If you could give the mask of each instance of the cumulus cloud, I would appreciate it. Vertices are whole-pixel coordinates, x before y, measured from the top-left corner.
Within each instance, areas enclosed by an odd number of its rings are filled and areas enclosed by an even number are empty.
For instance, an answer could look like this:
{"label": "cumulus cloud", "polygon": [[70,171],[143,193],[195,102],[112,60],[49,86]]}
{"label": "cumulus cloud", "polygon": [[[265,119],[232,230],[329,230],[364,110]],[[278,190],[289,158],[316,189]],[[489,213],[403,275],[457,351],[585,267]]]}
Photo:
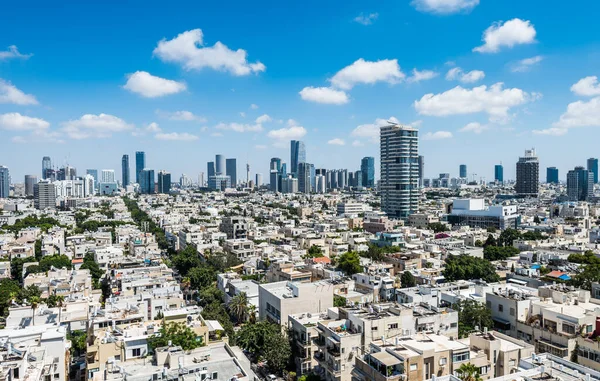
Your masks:
{"label": "cumulus cloud", "polygon": [[340,90],[336,90],[329,87],[304,87],[299,93],[303,100],[317,103],[328,104],[332,104],[339,105],[347,103],[349,100],[348,95],[344,91]]}
{"label": "cumulus cloud", "polygon": [[156,110],[155,113],[160,117],[175,121],[192,121],[200,123],[204,123],[207,121],[205,117],[197,115],[189,111],[183,110],[171,112],[167,111],[160,110]]}
{"label": "cumulus cloud", "polygon": [[489,129],[489,125],[483,125],[479,123],[475,122],[470,122],[472,123],[469,123],[459,130],[461,132],[472,132],[476,134],[479,134]]}
{"label": "cumulus cloud", "polygon": [[578,127],[600,127],[600,97],[596,97],[586,101],[578,101],[571,103],[567,106],[567,111],[561,115],[559,121],[558,121],[552,125],[556,128],[560,128],[564,129]]}
{"label": "cumulus cloud", "polygon": [[511,71],[514,72],[524,72],[528,71],[534,66],[541,62],[543,59],[543,57],[538,55],[539,56],[536,56],[517,61],[516,63],[512,64]]}
{"label": "cumulus cloud", "polygon": [[449,14],[461,12],[468,12],[470,11],[479,4],[479,0],[413,0],[411,3],[418,11],[437,14]]}
{"label": "cumulus cloud", "polygon": [[407,82],[411,82],[411,83],[423,81],[427,80],[431,80],[439,75],[440,74],[434,71],[428,70],[426,70],[420,71],[416,69],[412,69],[412,74],[409,78],[408,76]]}
{"label": "cumulus cloud", "polygon": [[516,45],[523,44],[530,44],[535,42],[536,30],[529,20],[525,21],[518,18],[513,19],[502,23],[501,21],[493,24],[485,30],[482,39],[484,43],[483,45],[473,49],[473,51],[483,53],[495,53],[504,47],[511,48]]}
{"label": "cumulus cloud", "polygon": [[101,138],[107,138],[111,136],[115,133],[133,130],[134,126],[115,116],[102,113],[97,115],[93,114],[84,114],[81,118],[62,123],[62,130],[66,135],[72,139]]}
{"label": "cumulus cloud", "polygon": [[405,74],[401,70],[399,65],[396,59],[390,60],[388,59],[376,61],[366,61],[361,58],[350,65],[345,67],[336,73],[330,80],[331,84],[339,89],[349,90],[358,84],[373,84],[379,82],[385,82],[390,84],[394,84],[400,82],[405,78]]}
{"label": "cumulus cloud", "polygon": [[234,123],[220,123],[214,127],[220,130],[225,130],[237,132],[259,132],[263,131],[263,127],[260,123],[252,124],[237,123],[233,122]]}
{"label": "cumulus cloud", "polygon": [[158,133],[155,135],[155,139],[159,140],[174,141],[194,141],[199,139],[199,137],[195,135],[187,133],[184,133],[173,132],[169,133]]}
{"label": "cumulus cloud", "polygon": [[296,140],[300,139],[306,135],[307,131],[303,126],[299,126],[295,120],[289,119],[287,123],[288,126],[280,129],[270,130],[267,134],[268,137],[274,140],[274,145],[281,147],[287,147],[289,144],[289,140]]}
{"label": "cumulus cloud", "polygon": [[370,25],[378,18],[378,13],[374,13],[366,14],[366,15],[362,13],[360,15],[354,18],[354,21],[365,26]]}
{"label": "cumulus cloud", "polygon": [[328,141],[327,144],[332,145],[344,146],[345,145],[345,141],[343,139],[339,138],[335,138]]}
{"label": "cumulus cloud", "polygon": [[143,71],[136,71],[135,73],[129,74],[127,82],[123,87],[125,89],[147,98],[155,98],[178,93],[186,90],[187,88],[185,83],[174,81],[151,75],[150,73]]}
{"label": "cumulus cloud", "polygon": [[255,110],[259,108],[259,106],[255,104],[251,104],[250,107],[250,109]]}
{"label": "cumulus cloud", "polygon": [[146,126],[146,130],[150,132],[160,132],[161,130],[161,129],[157,123],[153,122]]}
{"label": "cumulus cloud", "polygon": [[50,123],[42,119],[33,117],[26,116],[19,113],[7,113],[5,114],[0,114],[0,129],[15,131],[36,131],[43,130],[47,129],[50,125]]}
{"label": "cumulus cloud", "polygon": [[447,72],[446,77],[447,80],[458,80],[463,83],[473,83],[482,80],[485,76],[485,72],[478,70],[473,70],[468,72],[464,72],[460,67],[454,67]]}
{"label": "cumulus cloud", "polygon": [[574,93],[581,96],[595,96],[600,95],[600,85],[598,82],[598,76],[589,76],[579,80],[578,82],[571,86],[570,90]]}
{"label": "cumulus cloud", "polygon": [[448,139],[453,137],[452,133],[448,131],[438,131],[434,132],[429,132],[423,135],[422,138],[424,140],[437,140]]}
{"label": "cumulus cloud", "polygon": [[30,58],[33,54],[23,54],[19,52],[17,46],[13,45],[12,45],[8,47],[8,50],[4,51],[0,51],[0,60],[19,59],[26,59]]}
{"label": "cumulus cloud", "polygon": [[201,29],[194,29],[182,33],[170,40],[164,39],[159,42],[153,53],[165,62],[177,63],[183,66],[187,70],[200,70],[206,68],[228,72],[236,76],[242,76],[265,71],[267,67],[259,61],[252,63],[247,61],[247,53],[244,49],[232,50],[218,40],[213,46],[207,47],[204,46],[203,33]]}
{"label": "cumulus cloud", "polygon": [[0,79],[0,103],[6,103],[20,105],[36,105],[39,103],[34,96],[23,92],[9,82],[2,79]]}
{"label": "cumulus cloud", "polygon": [[255,119],[255,123],[260,124],[267,123],[272,121],[272,119],[268,114],[264,114]]}
{"label": "cumulus cloud", "polygon": [[484,112],[490,116],[490,120],[495,121],[502,121],[508,118],[508,111],[513,107],[518,106],[537,99],[540,95],[536,93],[528,93],[518,88],[503,89],[503,83],[500,82],[488,87],[484,85],[470,89],[465,88],[458,86],[445,92],[436,94],[431,93],[424,95],[421,99],[414,102],[414,106],[419,114],[433,116],[443,116],[469,114]]}
{"label": "cumulus cloud", "polygon": [[389,122],[400,123],[398,119],[393,116],[387,119],[382,119],[380,118],[376,119],[374,123],[368,124],[363,124],[358,126],[351,132],[351,136],[359,138],[363,138],[373,143],[379,143],[380,129],[382,126],[386,126],[390,124]]}

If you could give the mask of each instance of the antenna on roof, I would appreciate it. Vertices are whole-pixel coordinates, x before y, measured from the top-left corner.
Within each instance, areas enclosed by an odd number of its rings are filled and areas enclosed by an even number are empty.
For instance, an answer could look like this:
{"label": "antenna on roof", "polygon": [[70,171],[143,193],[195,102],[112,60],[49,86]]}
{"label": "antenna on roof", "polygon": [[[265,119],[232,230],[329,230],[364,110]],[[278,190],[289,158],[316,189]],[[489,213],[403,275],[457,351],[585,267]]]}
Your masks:
{"label": "antenna on roof", "polygon": [[393,125],[400,125],[400,123],[389,120],[386,121],[386,122]]}

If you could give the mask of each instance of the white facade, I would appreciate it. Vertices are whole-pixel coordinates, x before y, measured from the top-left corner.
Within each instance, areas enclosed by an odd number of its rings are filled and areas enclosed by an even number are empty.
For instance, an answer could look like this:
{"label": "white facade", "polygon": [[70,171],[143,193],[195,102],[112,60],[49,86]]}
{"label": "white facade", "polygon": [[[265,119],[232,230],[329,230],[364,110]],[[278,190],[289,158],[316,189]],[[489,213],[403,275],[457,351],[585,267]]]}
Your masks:
{"label": "white facade", "polygon": [[101,181],[99,182],[106,183],[114,183],[115,181],[115,171],[111,169],[103,169],[101,172]]}

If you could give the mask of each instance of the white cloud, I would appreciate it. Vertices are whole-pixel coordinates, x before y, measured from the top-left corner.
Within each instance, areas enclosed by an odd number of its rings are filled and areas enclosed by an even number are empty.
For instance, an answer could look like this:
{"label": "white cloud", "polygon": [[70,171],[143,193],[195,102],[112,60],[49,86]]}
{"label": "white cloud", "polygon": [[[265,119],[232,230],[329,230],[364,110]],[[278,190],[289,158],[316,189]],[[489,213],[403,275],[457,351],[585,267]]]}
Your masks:
{"label": "white cloud", "polygon": [[433,116],[443,116],[469,114],[484,112],[489,114],[491,120],[496,121],[500,121],[505,120],[509,117],[508,112],[511,108],[537,99],[540,95],[536,93],[528,93],[518,88],[503,89],[503,83],[499,82],[489,87],[483,85],[472,89],[468,89],[458,86],[445,92],[437,94],[430,93],[423,96],[421,99],[414,102],[414,106],[419,114]]}
{"label": "white cloud", "polygon": [[268,114],[264,114],[255,119],[255,123],[260,124],[267,123],[272,121],[272,119]]}
{"label": "white cloud", "polygon": [[585,127],[589,126],[600,127],[600,97],[595,97],[586,102],[587,101],[578,101],[571,103],[567,106],[567,111],[561,115],[559,121],[553,124],[554,127],[564,129],[576,127]]}
{"label": "white cloud", "polygon": [[240,116],[243,118],[247,117],[246,116],[246,113],[244,112],[240,112]]}
{"label": "white cloud", "polygon": [[81,118],[62,123],[63,126],[62,131],[66,133],[68,137],[75,139],[98,138],[105,138],[109,137],[114,133],[133,130],[134,126],[115,116],[102,113],[97,115],[91,114],[84,114]]}
{"label": "white cloud", "polygon": [[350,65],[345,67],[336,73],[330,80],[333,86],[346,90],[349,90],[357,84],[373,84],[377,82],[385,82],[390,84],[394,84],[400,82],[405,78],[405,74],[401,70],[396,59],[390,60],[388,59],[376,61],[366,61],[361,58]]}
{"label": "white cloud", "polygon": [[10,45],[12,46],[9,46],[7,51],[0,51],[0,60],[6,60],[16,58],[22,59],[26,59],[30,58],[33,54],[24,54],[20,53],[15,45]]}
{"label": "white cloud", "polygon": [[504,23],[500,21],[493,24],[485,30],[482,39],[484,45],[474,48],[473,51],[484,53],[494,53],[499,51],[503,47],[511,48],[516,45],[523,44],[530,44],[535,42],[536,30],[529,20],[525,21],[517,18],[515,18]]}
{"label": "white cloud", "polygon": [[146,130],[150,132],[160,132],[161,130],[161,129],[157,123],[153,122],[146,126]]}
{"label": "white cloud", "polygon": [[581,79],[570,88],[571,91],[576,94],[582,96],[595,96],[600,95],[600,85],[598,82],[598,76],[589,76]]}
{"label": "white cloud", "polygon": [[378,13],[374,13],[366,14],[366,15],[362,13],[360,15],[354,18],[354,21],[363,25],[368,26],[366,25],[371,25],[378,17]]}
{"label": "white cloud", "polygon": [[250,109],[255,110],[259,108],[259,106],[255,104],[251,104],[250,107]]}
{"label": "white cloud", "polygon": [[363,124],[358,126],[351,132],[351,136],[360,138],[364,138],[368,140],[373,143],[379,143],[380,129],[382,126],[386,126],[390,124],[388,121],[395,123],[400,123],[395,117],[391,117],[387,119],[382,119],[380,118],[376,119],[374,123],[370,124]]}
{"label": "white cloud", "polygon": [[473,83],[482,80],[485,76],[485,72],[478,70],[473,70],[465,73],[460,67],[454,67],[447,72],[446,77],[447,80],[458,80],[463,83]]}
{"label": "white cloud", "polygon": [[306,135],[307,131],[304,127],[298,126],[296,121],[289,119],[287,123],[288,127],[283,128],[269,131],[266,135],[270,138],[276,140],[276,142],[289,144],[288,141],[300,139]]}
{"label": "white cloud", "polygon": [[5,114],[0,114],[0,129],[16,131],[30,131],[43,130],[47,129],[51,124],[43,119],[26,116],[19,113],[7,113]]}
{"label": "white cloud", "polygon": [[175,121],[194,121],[200,123],[204,123],[208,120],[205,117],[197,115],[189,111],[183,110],[171,112],[160,110],[156,110],[155,113],[160,117]]}
{"label": "white cloud", "polygon": [[7,103],[19,105],[36,105],[39,103],[34,96],[29,94],[26,94],[17,88],[9,82],[0,79],[0,103]]}
{"label": "white cloud", "polygon": [[512,65],[511,70],[513,72],[524,72],[529,71],[532,67],[536,65],[543,60],[543,57],[538,55],[539,56],[536,56],[517,61],[517,62]]}
{"label": "white cloud", "polygon": [[169,133],[158,133],[155,135],[155,139],[159,140],[174,141],[194,141],[199,139],[199,137],[195,135],[187,133],[184,133],[173,132]]}
{"label": "white cloud", "polygon": [[433,133],[429,132],[423,135],[422,138],[424,140],[438,140],[452,138],[453,136],[451,132],[447,131],[438,131]]}
{"label": "white cloud", "polygon": [[355,140],[352,142],[352,146],[357,147],[364,146],[364,145],[361,141],[357,140]]}
{"label": "white cloud", "polygon": [[343,146],[345,145],[345,141],[343,139],[337,138],[335,138],[328,141],[327,144],[332,145],[336,145]]}
{"label": "white cloud", "polygon": [[489,125],[483,125],[479,123],[475,122],[470,122],[472,123],[469,123],[459,130],[461,132],[472,132],[476,134],[479,134],[489,129]]}
{"label": "white cloud", "polygon": [[565,128],[561,128],[553,127],[554,128],[550,128],[541,130],[532,130],[533,134],[539,135],[560,136],[565,135],[568,131],[569,130]]}
{"label": "white cloud", "polygon": [[123,87],[123,88],[147,98],[155,98],[178,93],[186,90],[187,88],[185,83],[174,81],[151,75],[150,73],[143,71],[138,71],[128,75],[127,83]]}
{"label": "white cloud", "polygon": [[265,71],[266,67],[260,62],[250,63],[247,59],[247,53],[244,49],[232,50],[221,42],[217,42],[211,47],[204,47],[203,34],[202,29],[194,29],[182,33],[173,39],[169,40],[164,39],[159,42],[153,53],[165,62],[172,62],[180,64],[187,70],[209,68],[216,70],[225,71],[237,76],[242,76]]}
{"label": "white cloud", "polygon": [[469,12],[476,6],[479,4],[479,0],[413,0],[411,3],[418,11],[439,14],[449,14],[461,12]]}
{"label": "white cloud", "polygon": [[220,123],[214,127],[220,130],[225,130],[237,132],[261,132],[263,129],[262,125],[258,123],[256,124],[249,124],[237,123]]}
{"label": "white cloud", "polygon": [[411,83],[423,81],[432,79],[438,76],[440,74],[436,72],[429,70],[418,71],[417,69],[413,69],[412,72],[412,76],[410,76],[407,80],[407,82],[411,82]]}
{"label": "white cloud", "polygon": [[303,100],[308,101],[325,104],[334,104],[339,105],[347,103],[349,100],[347,95],[344,91],[340,90],[336,90],[329,87],[304,87],[299,93]]}

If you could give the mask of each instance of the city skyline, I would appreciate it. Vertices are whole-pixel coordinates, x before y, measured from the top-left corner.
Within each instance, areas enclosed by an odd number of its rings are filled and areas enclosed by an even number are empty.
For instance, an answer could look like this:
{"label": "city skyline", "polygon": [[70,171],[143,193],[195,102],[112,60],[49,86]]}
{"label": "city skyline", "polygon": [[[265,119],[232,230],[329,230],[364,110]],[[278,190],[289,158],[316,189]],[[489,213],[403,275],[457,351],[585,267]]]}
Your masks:
{"label": "city skyline", "polygon": [[[299,139],[305,142],[308,160],[317,167],[359,169],[352,157],[374,156],[380,168],[376,127],[391,119],[418,127],[421,138],[420,152],[426,159],[425,179],[447,171],[454,177],[459,164],[467,164],[470,172],[489,181],[494,178],[494,164],[515,162],[525,147],[536,147],[542,168],[556,166],[562,175],[598,154],[593,139],[586,138],[599,126],[597,71],[600,55],[594,52],[592,16],[600,5],[591,2],[589,12],[579,12],[573,7],[542,7],[546,2],[477,2],[475,7],[450,9],[420,8],[417,1],[394,4],[344,3],[344,10],[329,3],[317,16],[310,9],[318,3],[275,5],[272,10],[279,18],[256,13],[255,23],[265,26],[243,34],[221,22],[227,7],[196,4],[188,11],[158,8],[151,1],[142,9],[125,7],[118,12],[92,4],[83,4],[63,12],[49,8],[45,14],[23,22],[10,17],[24,5],[8,4],[0,22],[0,80],[0,134],[6,154],[2,159],[14,179],[37,173],[39,158],[29,154],[31,150],[52,157],[58,165],[68,162],[82,171],[87,168],[116,168],[118,177],[121,155],[144,151],[154,158],[152,167],[168,169],[173,174],[198,174],[216,152],[250,165],[253,173],[267,175],[269,157],[289,158],[289,140]],[[243,58],[209,64],[175,49],[182,33],[198,43],[183,47],[194,54],[221,41],[227,54],[243,48]],[[240,4],[240,12],[227,16],[228,22],[247,26],[246,14],[256,12],[249,4]],[[90,12],[100,15],[78,30],[76,41],[71,33],[77,19]],[[310,18],[311,30],[301,36],[293,29]],[[518,36],[511,40],[491,38],[513,28]],[[515,166],[505,164],[504,179],[515,179]],[[49,28],[56,21],[70,20],[63,29]],[[94,32],[110,22],[111,35]],[[48,34],[43,43],[38,39],[40,27]],[[309,64],[314,54],[322,58],[319,65]],[[178,23],[156,22],[171,15]],[[389,34],[393,27],[412,32]],[[456,145],[470,147],[457,155]],[[365,21],[360,15],[378,15]],[[110,54],[118,54],[123,60],[114,60]],[[358,75],[363,67],[370,76]],[[273,30],[287,30],[281,36]],[[96,46],[111,46],[99,51]]]}

